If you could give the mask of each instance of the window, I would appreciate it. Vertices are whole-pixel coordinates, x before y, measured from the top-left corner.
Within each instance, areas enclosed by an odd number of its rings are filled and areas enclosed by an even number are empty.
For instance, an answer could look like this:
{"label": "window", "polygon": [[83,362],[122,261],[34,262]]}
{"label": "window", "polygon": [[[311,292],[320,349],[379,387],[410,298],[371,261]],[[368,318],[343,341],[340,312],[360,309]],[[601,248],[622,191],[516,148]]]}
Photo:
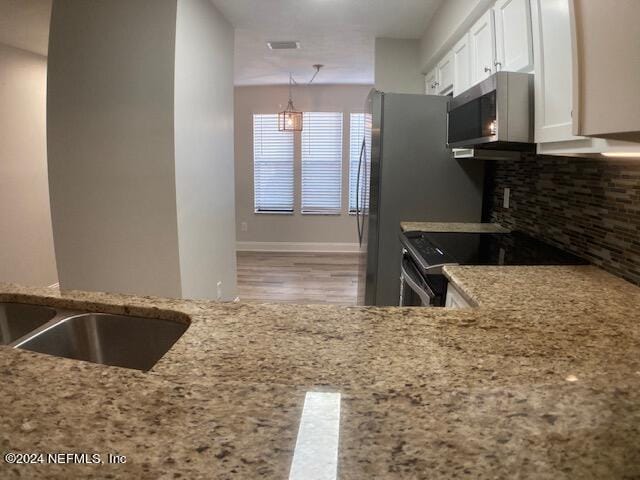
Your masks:
{"label": "window", "polygon": [[302,183],[302,213],[340,214],[341,210],[342,180],[342,123],[343,115],[339,112],[304,112],[303,129],[301,133]]}
{"label": "window", "polygon": [[292,132],[282,132],[278,131],[277,114],[256,115],[253,118],[254,152],[254,207],[256,213],[289,213],[293,212],[294,198],[294,140]]}
{"label": "window", "polygon": [[[370,168],[369,166],[360,165],[360,186],[358,183],[358,169],[363,138],[365,141],[365,150],[362,152],[364,156],[363,161],[370,162],[371,154],[371,115],[362,113],[350,113],[350,148],[349,171],[349,213],[356,213],[356,193],[358,185],[362,189],[362,182],[368,184]],[[368,198],[366,198],[360,207],[368,207]],[[363,178],[366,172],[367,178]],[[358,199],[361,203],[364,200]]]}

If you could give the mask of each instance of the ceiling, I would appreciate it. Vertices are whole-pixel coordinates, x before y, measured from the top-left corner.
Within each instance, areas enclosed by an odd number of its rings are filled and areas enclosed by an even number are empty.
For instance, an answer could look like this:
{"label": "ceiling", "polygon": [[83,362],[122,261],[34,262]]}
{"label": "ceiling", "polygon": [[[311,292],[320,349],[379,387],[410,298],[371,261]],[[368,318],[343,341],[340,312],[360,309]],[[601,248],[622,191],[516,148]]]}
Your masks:
{"label": "ceiling", "polygon": [[52,0],[0,0],[0,42],[18,48],[46,56],[48,51],[48,42],[49,28]]}
{"label": "ceiling", "polygon": [[[308,81],[313,73],[312,65],[318,63],[326,65],[313,83],[333,84],[337,83],[372,84],[374,75],[374,41],[376,37],[399,38],[420,38],[434,12],[443,0],[211,0],[235,28],[235,85],[287,84],[290,70],[298,82]],[[266,45],[269,40],[299,40],[302,47],[298,50],[270,51]]]}
{"label": "ceiling", "polygon": [[[374,71],[374,37],[401,38],[420,38],[431,17],[443,0],[211,0],[235,28],[235,85],[283,84],[288,82],[288,73],[292,72],[296,80],[302,83],[309,80],[314,72],[312,65],[318,63],[326,65],[313,83],[326,84],[373,84]],[[47,56],[49,25],[52,0],[0,0],[0,42]],[[298,50],[270,51],[265,44],[270,40],[299,40],[302,47]]]}

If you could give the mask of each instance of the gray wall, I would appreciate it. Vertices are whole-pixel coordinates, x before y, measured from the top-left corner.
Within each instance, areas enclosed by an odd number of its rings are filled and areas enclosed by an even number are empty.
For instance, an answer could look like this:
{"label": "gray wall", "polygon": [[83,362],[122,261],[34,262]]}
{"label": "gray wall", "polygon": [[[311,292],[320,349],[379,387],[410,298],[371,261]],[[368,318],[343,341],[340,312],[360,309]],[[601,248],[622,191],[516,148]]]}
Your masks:
{"label": "gray wall", "polygon": [[[357,236],[354,216],[348,214],[349,112],[363,112],[365,100],[372,86],[336,85],[295,86],[293,93],[295,107],[304,111],[341,111],[345,113],[343,127],[343,180],[342,211],[341,215],[301,215],[300,210],[300,170],[299,141],[296,141],[295,172],[295,211],[293,215],[254,213],[252,114],[276,113],[286,107],[288,96],[288,87],[282,86],[235,87],[235,162],[236,184],[236,233],[238,241],[249,242],[311,242],[334,243],[357,243]],[[241,223],[246,221],[248,228],[245,233],[241,230]]]}
{"label": "gray wall", "polygon": [[419,40],[403,39],[375,38],[375,66],[374,70],[375,88],[381,91],[391,93],[412,93],[423,94],[425,90],[424,83],[424,77],[421,72],[420,57],[420,44]]}
{"label": "gray wall", "polygon": [[50,31],[47,122],[49,171],[54,239],[61,287],[178,297],[181,293],[179,264],[174,163],[174,54],[176,15],[176,0],[54,1]]}
{"label": "gray wall", "polygon": [[224,299],[234,298],[236,285],[234,170],[233,141],[233,29],[209,0],[179,0],[177,11],[175,93],[175,164],[180,264],[183,296],[191,298],[217,298],[217,282],[222,281],[221,294]]}
{"label": "gray wall", "polygon": [[1,240],[0,257],[0,281],[40,286],[57,283],[57,276],[51,226],[47,177],[46,134],[46,87],[47,61],[46,57],[15,48],[0,44],[0,236]]}

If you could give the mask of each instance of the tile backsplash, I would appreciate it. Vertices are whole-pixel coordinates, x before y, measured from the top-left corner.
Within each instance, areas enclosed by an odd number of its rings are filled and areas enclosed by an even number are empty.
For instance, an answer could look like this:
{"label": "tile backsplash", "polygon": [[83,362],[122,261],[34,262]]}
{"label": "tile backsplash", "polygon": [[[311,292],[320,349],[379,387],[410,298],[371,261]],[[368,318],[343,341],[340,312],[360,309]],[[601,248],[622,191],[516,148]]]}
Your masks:
{"label": "tile backsplash", "polygon": [[[521,160],[510,162],[487,162],[488,170],[484,209],[485,220],[497,222],[508,228],[519,230],[578,255],[614,274],[622,277],[636,284],[640,284],[640,161],[625,160],[595,159],[524,155]],[[503,208],[503,193],[505,187],[510,188],[509,208]]]}

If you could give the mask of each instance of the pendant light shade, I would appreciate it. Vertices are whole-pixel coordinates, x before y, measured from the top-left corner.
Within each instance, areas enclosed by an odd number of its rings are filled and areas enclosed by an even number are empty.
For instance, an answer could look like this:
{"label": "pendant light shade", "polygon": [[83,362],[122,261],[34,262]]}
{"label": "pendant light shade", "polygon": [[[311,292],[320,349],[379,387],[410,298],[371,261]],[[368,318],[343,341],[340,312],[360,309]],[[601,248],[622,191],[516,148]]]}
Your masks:
{"label": "pendant light shade", "polygon": [[301,111],[296,111],[291,100],[290,99],[287,108],[283,111],[278,114],[278,129],[281,131],[302,131],[302,123],[303,115]]}
{"label": "pendant light shade", "polygon": [[292,131],[302,131],[303,123],[303,114],[301,111],[297,111],[294,106],[291,94],[292,81],[292,77],[290,73],[289,86],[289,98],[287,106],[285,110],[278,113],[278,129],[285,132]]}

